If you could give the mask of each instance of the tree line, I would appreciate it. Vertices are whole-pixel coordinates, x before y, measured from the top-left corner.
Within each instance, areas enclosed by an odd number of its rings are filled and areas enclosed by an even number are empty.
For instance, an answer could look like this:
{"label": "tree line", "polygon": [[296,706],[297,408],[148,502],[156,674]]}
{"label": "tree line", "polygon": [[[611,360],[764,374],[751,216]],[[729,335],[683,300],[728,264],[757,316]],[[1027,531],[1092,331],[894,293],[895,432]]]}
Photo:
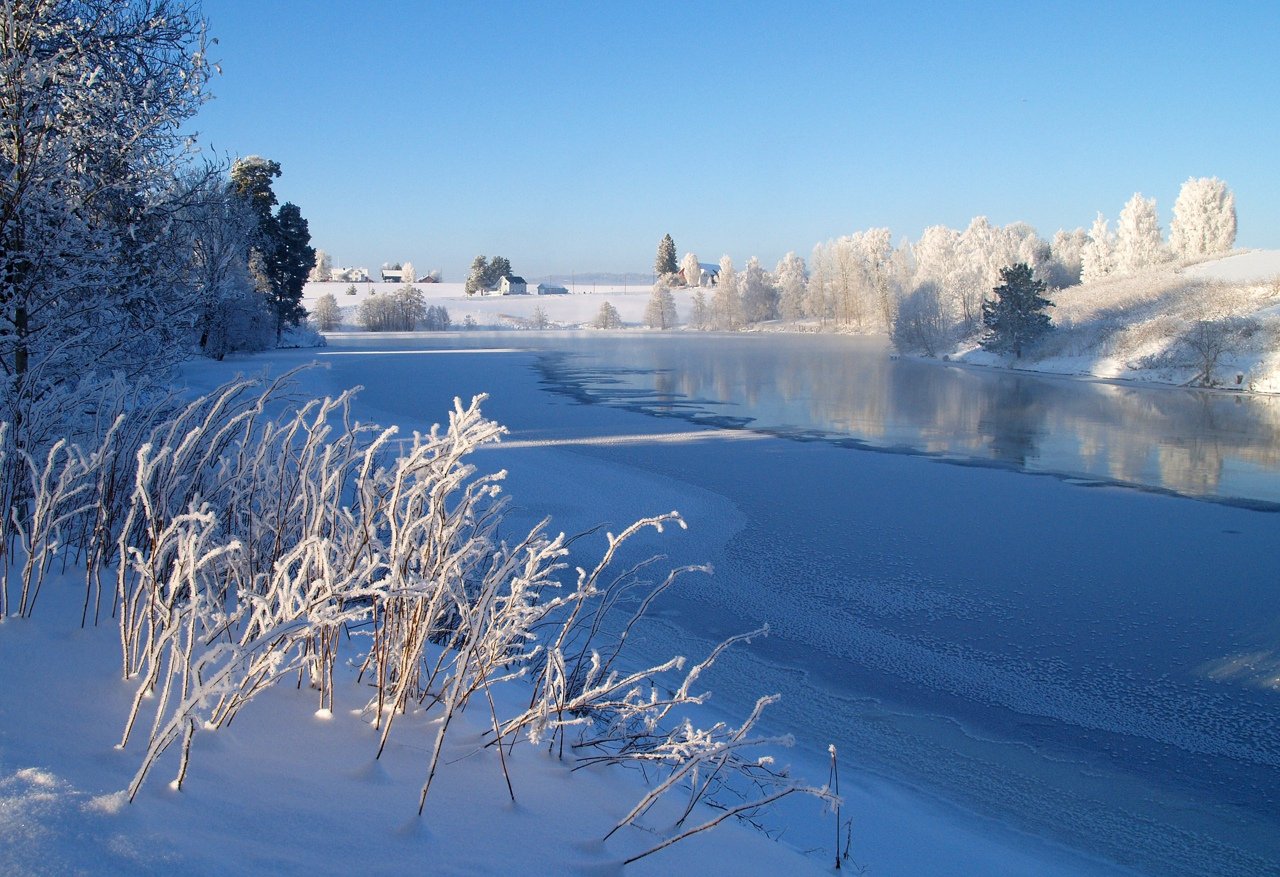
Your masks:
{"label": "tree line", "polygon": [[1029,275],[1018,274],[1017,287],[1035,283],[1040,292],[1132,274],[1173,260],[1190,261],[1230,251],[1235,242],[1236,220],[1234,193],[1218,178],[1190,178],[1181,186],[1168,242],[1160,229],[1154,200],[1135,194],[1121,211],[1114,231],[1101,213],[1090,229],[1059,230],[1049,241],[1024,222],[998,226],[979,215],[963,231],[939,225],[926,228],[918,240],[894,244],[889,228],[866,229],[816,245],[807,260],[791,251],[769,272],[753,257],[740,271],[727,255],[708,270],[691,251],[677,261],[675,243],[668,233],[659,243],[654,268],[657,278],[644,321],[655,329],[674,325],[672,287],[693,289],[688,325],[699,330],[733,331],[770,320],[811,321],[826,329],[890,334],[899,348],[933,355],[966,338],[979,338],[991,331],[992,305],[1001,301],[1000,288],[1009,286],[1004,271],[1025,265]]}

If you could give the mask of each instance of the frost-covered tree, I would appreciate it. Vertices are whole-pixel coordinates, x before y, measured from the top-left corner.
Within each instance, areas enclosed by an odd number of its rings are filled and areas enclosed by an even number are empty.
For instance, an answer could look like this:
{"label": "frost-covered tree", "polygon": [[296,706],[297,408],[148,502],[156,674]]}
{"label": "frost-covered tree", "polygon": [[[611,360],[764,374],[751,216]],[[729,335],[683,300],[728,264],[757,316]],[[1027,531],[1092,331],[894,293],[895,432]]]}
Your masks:
{"label": "frost-covered tree", "polygon": [[678,270],[675,244],[670,234],[666,234],[659,243],[655,259],[654,268],[655,274],[659,277],[675,274]]}
{"label": "frost-covered tree", "polygon": [[921,352],[928,356],[937,356],[949,340],[950,325],[943,307],[941,294],[935,281],[927,280],[917,286],[900,302],[891,335],[896,348],[902,352]]}
{"label": "frost-covered tree", "polygon": [[1116,269],[1115,238],[1109,228],[1107,219],[1099,211],[1088,234],[1088,238],[1081,252],[1081,279],[1083,283],[1093,283],[1114,273]]}
{"label": "frost-covered tree", "polygon": [[402,264],[402,274],[404,283],[412,285],[417,282],[417,277],[412,262],[407,261]]}
{"label": "frost-covered tree", "polygon": [[336,297],[332,292],[326,292],[319,297],[311,314],[311,318],[317,330],[323,332],[330,332],[337,329],[341,321],[341,314]]}
{"label": "frost-covered tree", "polygon": [[1076,285],[1081,282],[1084,249],[1089,240],[1089,235],[1082,227],[1069,232],[1061,229],[1055,233],[1050,247],[1051,259],[1048,277],[1044,278],[1050,286],[1060,288]]}
{"label": "frost-covered tree", "polygon": [[808,274],[803,258],[792,251],[787,253],[777,265],[774,272],[779,292],[779,312],[782,319],[795,321],[805,316],[805,303]]}
{"label": "frost-covered tree", "polygon": [[370,296],[360,304],[357,314],[358,323],[368,331],[413,331],[426,320],[427,310],[424,297],[421,291],[408,284],[391,293],[379,293]]}
{"label": "frost-covered tree", "polygon": [[690,287],[697,287],[701,286],[701,279],[702,271],[696,254],[692,252],[686,253],[681,262],[681,272],[684,278],[684,285]]}
{"label": "frost-covered tree", "polygon": [[1165,253],[1158,218],[1155,198],[1145,198],[1139,193],[1135,193],[1122,210],[1117,224],[1115,257],[1116,271],[1122,274],[1131,274],[1158,264],[1164,260]]}
{"label": "frost-covered tree", "polygon": [[670,274],[660,277],[654,284],[646,307],[645,316],[646,325],[651,328],[663,330],[674,328],[677,322],[677,315],[674,297],[668,281]]}
{"label": "frost-covered tree", "polygon": [[740,287],[744,320],[749,323],[762,322],[777,319],[779,293],[773,279],[761,266],[756,257],[751,257],[738,280]]}
{"label": "frost-covered tree", "polygon": [[1191,259],[1230,251],[1236,241],[1236,223],[1235,196],[1222,180],[1214,178],[1189,178],[1183,185],[1173,209],[1174,218],[1171,226],[1170,247],[1178,258]]}
{"label": "frost-covered tree", "polygon": [[601,329],[617,329],[622,328],[622,320],[616,308],[609,302],[605,301],[601,306],[592,324],[594,328]]}
{"label": "frost-covered tree", "polygon": [[332,276],[332,260],[328,253],[322,249],[315,249],[315,262],[307,280],[314,282],[325,282],[330,280]]}
{"label": "frost-covered tree", "polygon": [[720,260],[718,281],[711,301],[711,324],[717,331],[736,331],[742,328],[744,320],[737,276],[731,257],[725,254]]}
{"label": "frost-covered tree", "polygon": [[533,313],[530,318],[529,323],[530,328],[537,330],[544,330],[550,328],[551,324],[549,317],[541,304],[538,304],[535,308]]}
{"label": "frost-covered tree", "polygon": [[694,293],[692,299],[689,324],[695,329],[702,331],[707,330],[711,324],[710,310],[706,296],[703,290],[700,286]]}
{"label": "frost-covered tree", "polygon": [[192,188],[177,181],[193,157],[181,129],[203,102],[210,69],[204,54],[204,23],[193,6],[176,0],[124,3],[113,0],[9,0],[0,6],[0,371],[6,379],[0,393],[6,400],[32,399],[53,383],[99,370],[123,370],[137,376],[184,354],[199,302],[183,282],[188,252],[184,241],[173,237],[173,217]]}
{"label": "frost-covered tree", "polygon": [[441,305],[432,305],[427,308],[423,324],[423,328],[429,331],[448,331],[452,324],[450,315],[447,309]]}
{"label": "frost-covered tree", "polygon": [[1020,358],[1025,348],[1050,330],[1052,321],[1044,310],[1054,304],[1042,295],[1045,290],[1044,282],[1035,278],[1031,268],[1024,262],[1000,270],[1001,284],[992,290],[996,299],[982,302],[982,316],[985,333],[980,343],[984,349],[999,353],[1011,353]]}

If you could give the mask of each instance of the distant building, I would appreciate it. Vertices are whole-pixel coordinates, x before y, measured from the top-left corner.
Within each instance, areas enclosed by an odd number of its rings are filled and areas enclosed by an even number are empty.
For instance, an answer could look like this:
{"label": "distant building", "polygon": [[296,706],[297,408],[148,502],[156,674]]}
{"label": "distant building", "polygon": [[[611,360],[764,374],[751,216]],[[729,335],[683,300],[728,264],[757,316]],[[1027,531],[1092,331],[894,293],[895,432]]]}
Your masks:
{"label": "distant building", "polygon": [[523,278],[518,276],[503,277],[498,288],[498,294],[505,295],[523,295],[528,293],[527,284]]}
{"label": "distant building", "polygon": [[404,273],[402,269],[396,268],[383,268],[380,273],[382,282],[387,283],[400,283],[405,282]]}
{"label": "distant building", "polygon": [[560,285],[549,283],[539,283],[536,288],[537,295],[559,295],[568,294],[569,290],[565,287]]}
{"label": "distant building", "polygon": [[683,267],[678,273],[678,277],[687,286],[713,287],[718,283],[719,269],[718,264],[708,263],[699,263],[699,276],[695,278],[686,278]]}
{"label": "distant building", "polygon": [[354,268],[343,268],[333,267],[330,273],[330,280],[333,281],[350,283],[369,282],[370,278],[367,269],[362,267]]}

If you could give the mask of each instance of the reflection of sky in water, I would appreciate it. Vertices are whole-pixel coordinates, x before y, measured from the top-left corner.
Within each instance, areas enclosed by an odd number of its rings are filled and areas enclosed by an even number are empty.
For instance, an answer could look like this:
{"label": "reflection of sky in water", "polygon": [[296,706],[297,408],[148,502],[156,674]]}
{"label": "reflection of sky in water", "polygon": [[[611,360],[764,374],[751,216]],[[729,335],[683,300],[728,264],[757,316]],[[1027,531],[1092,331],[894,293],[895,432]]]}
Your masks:
{"label": "reflection of sky in water", "polygon": [[550,355],[544,362],[556,381],[596,401],[687,418],[698,422],[740,425],[799,438],[822,438],[1009,465],[1025,470],[1120,482],[1203,497],[1280,503],[1280,415],[1274,399],[1162,388],[1146,389],[889,358],[882,342],[860,339],[769,336],[747,338],[682,336],[635,339],[584,340],[567,345],[573,356]]}

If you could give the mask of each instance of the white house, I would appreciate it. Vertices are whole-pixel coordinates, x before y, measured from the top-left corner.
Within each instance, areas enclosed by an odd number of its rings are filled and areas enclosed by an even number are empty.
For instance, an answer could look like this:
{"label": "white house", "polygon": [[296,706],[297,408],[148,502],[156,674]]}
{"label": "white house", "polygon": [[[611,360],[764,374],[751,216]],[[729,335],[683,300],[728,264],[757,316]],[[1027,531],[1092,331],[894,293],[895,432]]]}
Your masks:
{"label": "white house", "polygon": [[330,278],[331,281],[353,283],[368,282],[370,279],[367,269],[362,267],[352,268],[343,268],[335,267],[331,269]]}
{"label": "white house", "polygon": [[536,288],[537,295],[559,295],[568,294],[568,289],[560,285],[549,283],[539,283]]}
{"label": "white house", "polygon": [[404,282],[404,273],[402,269],[396,268],[383,268],[381,271],[381,281],[385,283],[400,283]]}
{"label": "white house", "polygon": [[528,293],[527,284],[523,278],[518,276],[503,277],[499,285],[498,292],[502,295],[523,295]]}

